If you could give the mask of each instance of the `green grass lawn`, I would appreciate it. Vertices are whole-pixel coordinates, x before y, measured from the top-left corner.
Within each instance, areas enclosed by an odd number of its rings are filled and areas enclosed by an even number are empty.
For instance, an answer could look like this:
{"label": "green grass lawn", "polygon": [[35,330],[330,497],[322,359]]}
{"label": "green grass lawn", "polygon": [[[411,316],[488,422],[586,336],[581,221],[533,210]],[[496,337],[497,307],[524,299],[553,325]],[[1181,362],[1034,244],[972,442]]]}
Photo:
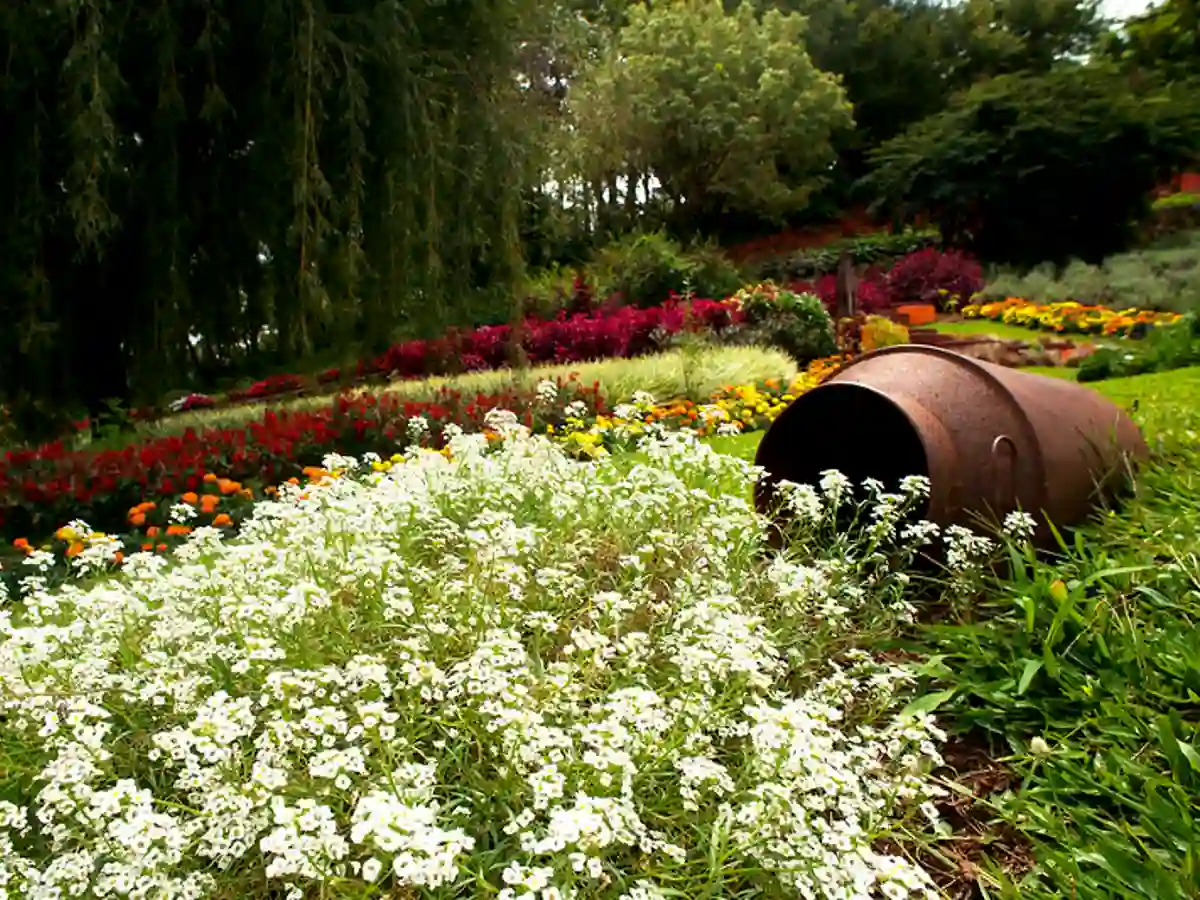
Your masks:
{"label": "green grass lawn", "polygon": [[[1161,450],[1136,478],[1136,493],[1122,509],[1102,514],[1050,557],[1012,556],[1004,577],[991,577],[896,639],[895,648],[923,661],[924,685],[938,700],[937,718],[951,735],[946,776],[954,837],[927,850],[958,896],[1041,898],[1152,898],[1178,900],[1200,896],[1200,538],[1200,367],[1098,383],[1092,387],[1122,406],[1138,405],[1134,416]],[[752,459],[759,434],[712,441],[721,451]]]}
{"label": "green grass lawn", "polygon": [[1075,343],[1088,343],[1123,344],[1130,343],[1132,339],[1120,337],[1101,337],[1092,335],[1070,334],[1060,334],[987,320],[968,320],[955,322],[939,321],[930,326],[940,333],[963,336],[990,336],[1005,340],[1019,340],[1032,343],[1045,340],[1063,340]]}
{"label": "green grass lawn", "polygon": [[1032,342],[1042,339],[1063,339],[1078,343],[1093,340],[1087,335],[1056,335],[1050,332],[1041,331],[988,320],[968,320],[970,321],[950,322],[939,321],[931,326],[936,331],[947,334],[966,336],[991,336],[1006,340],[1020,340]]}

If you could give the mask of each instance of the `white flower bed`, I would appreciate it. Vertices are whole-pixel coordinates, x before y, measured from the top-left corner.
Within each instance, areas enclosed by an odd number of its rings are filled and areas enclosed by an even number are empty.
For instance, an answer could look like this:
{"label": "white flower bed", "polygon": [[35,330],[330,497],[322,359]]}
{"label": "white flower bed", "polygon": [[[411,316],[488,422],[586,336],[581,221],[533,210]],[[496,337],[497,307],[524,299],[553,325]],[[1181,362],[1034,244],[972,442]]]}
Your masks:
{"label": "white flower bed", "polygon": [[737,896],[753,885],[766,896],[841,898],[935,896],[930,880],[914,863],[885,851],[898,823],[928,816],[939,734],[927,716],[899,717],[896,690],[907,676],[859,651],[829,659],[830,643],[862,623],[905,616],[904,579],[889,563],[899,543],[923,540],[928,528],[894,534],[903,497],[877,497],[873,522],[857,543],[827,535],[829,496],[847,489],[831,476],[824,491],[797,490],[792,505],[808,518],[809,539],[788,556],[766,552],[763,523],[748,504],[751,468],[680,436],[650,447],[651,462],[623,474],[615,463],[573,463],[547,441],[515,434],[495,453],[477,435],[454,439],[453,460],[425,451],[384,473],[334,458],[348,476],[262,504],[236,540],[202,528],[172,561],[146,554],[131,557],[120,576],[48,590],[27,578],[25,600],[0,615],[0,898],[122,897],[155,898],[379,897],[626,898]]}

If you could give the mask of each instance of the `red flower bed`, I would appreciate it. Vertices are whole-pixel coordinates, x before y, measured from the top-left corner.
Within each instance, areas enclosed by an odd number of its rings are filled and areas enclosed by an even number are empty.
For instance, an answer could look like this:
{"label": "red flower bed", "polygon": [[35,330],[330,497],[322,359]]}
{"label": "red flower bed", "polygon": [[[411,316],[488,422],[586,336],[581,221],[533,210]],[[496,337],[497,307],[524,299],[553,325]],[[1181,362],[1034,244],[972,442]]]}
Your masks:
{"label": "red flower bed", "polygon": [[[727,301],[695,300],[688,304],[672,296],[665,305],[650,308],[620,307],[595,313],[561,314],[552,320],[528,319],[521,325],[520,346],[531,364],[552,364],[637,356],[653,351],[658,344],[656,334],[676,334],[687,326],[718,331],[740,320],[740,313]],[[358,378],[376,375],[411,378],[502,368],[509,363],[514,338],[512,325],[502,324],[465,331],[454,330],[437,340],[414,340],[395,344],[376,358],[359,362],[354,373]],[[282,375],[257,382],[248,389],[229,393],[230,399],[239,402],[302,389],[306,382],[298,375]],[[319,374],[317,381],[324,384],[335,382],[343,376],[336,366]]]}
{"label": "red flower bed", "polygon": [[[327,408],[311,412],[265,412],[261,419],[241,428],[193,430],[110,451],[69,451],[61,440],[36,449],[6,452],[0,460],[0,533],[9,541],[16,538],[41,538],[70,520],[81,519],[100,531],[121,531],[130,508],[147,500],[173,497],[199,488],[208,472],[246,483],[275,484],[301,473],[304,466],[316,464],[330,451],[358,456],[370,451],[389,456],[404,442],[409,420],[422,415],[431,427],[426,442],[440,446],[444,427],[452,422],[467,430],[480,430],[487,411],[501,407],[524,415],[528,425],[541,428],[554,423],[564,404],[560,402],[553,411],[538,406],[535,395],[524,393],[468,396],[456,391],[445,391],[432,402],[409,402],[392,395],[337,396]],[[566,400],[583,400],[591,410],[603,411],[598,385],[586,388],[572,382],[565,384]]]}

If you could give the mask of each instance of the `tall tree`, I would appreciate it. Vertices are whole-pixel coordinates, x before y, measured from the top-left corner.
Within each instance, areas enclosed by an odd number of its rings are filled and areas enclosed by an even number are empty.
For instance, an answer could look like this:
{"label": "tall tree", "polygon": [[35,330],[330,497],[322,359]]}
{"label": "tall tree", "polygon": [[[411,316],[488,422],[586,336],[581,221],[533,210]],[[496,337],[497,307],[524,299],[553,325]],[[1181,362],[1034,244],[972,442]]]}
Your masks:
{"label": "tall tree", "polygon": [[1131,18],[1117,31],[1111,35],[1105,49],[1107,55],[1127,66],[1149,72],[1158,72],[1172,78],[1200,78],[1200,0],[1165,0],[1149,9],[1144,15]]}
{"label": "tall tree", "polygon": [[771,10],[759,18],[749,3],[728,14],[719,0],[679,0],[650,7],[640,4],[629,9],[628,22],[618,33],[610,53],[582,73],[569,98],[577,157],[584,180],[600,183],[631,170],[654,175],[675,207],[677,217],[704,228],[730,212],[745,210],[781,215],[803,207],[831,162],[830,135],[851,121],[845,94],[834,78],[817,70],[802,47],[803,18]]}
{"label": "tall tree", "polygon": [[1063,263],[1074,257],[1093,263],[1126,247],[1135,223],[1148,213],[1150,191],[1200,148],[1200,97],[1190,90],[1145,84],[1105,65],[1059,68],[1045,75],[1009,75],[982,82],[954,101],[948,110],[920,122],[873,153],[876,169],[865,182],[881,203],[900,215],[934,214],[946,238],[991,260],[1032,266],[1044,261]]}
{"label": "tall tree", "polygon": [[766,0],[764,7],[799,13],[807,19],[803,42],[817,68],[839,75],[854,109],[855,129],[836,136],[838,163],[835,178],[843,190],[868,171],[867,152],[914,123],[945,108],[950,97],[982,79],[1016,71],[1045,72],[1061,59],[1086,52],[1102,29],[1096,0],[966,0],[951,4],[936,0]]}
{"label": "tall tree", "polygon": [[516,224],[527,159],[514,78],[518,42],[534,0],[404,0],[152,0],[74,0],[62,3],[0,3],[0,112],[6,125],[0,160],[6,174],[0,190],[0,395],[27,408],[63,409],[80,400],[95,410],[106,397],[149,396],[200,371],[226,371],[249,359],[289,359],[350,341],[382,339],[406,315],[419,326],[446,317],[485,278],[503,286],[520,272]]}

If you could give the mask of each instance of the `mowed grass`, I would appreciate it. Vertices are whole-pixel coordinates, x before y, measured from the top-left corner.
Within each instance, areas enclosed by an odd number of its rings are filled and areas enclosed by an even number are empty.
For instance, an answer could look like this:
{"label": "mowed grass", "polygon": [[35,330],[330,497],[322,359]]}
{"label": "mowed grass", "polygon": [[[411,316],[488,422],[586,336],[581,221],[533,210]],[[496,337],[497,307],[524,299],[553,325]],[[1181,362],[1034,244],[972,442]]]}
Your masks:
{"label": "mowed grass", "polygon": [[[951,734],[945,783],[951,797],[945,814],[956,835],[936,848],[937,863],[952,884],[951,896],[1183,900],[1200,896],[1200,544],[1200,368],[1102,382],[1089,386],[1132,411],[1156,449],[1155,460],[1137,473],[1135,494],[1122,508],[1101,513],[1051,554],[1036,558],[1013,551],[1003,577],[990,577],[975,592],[963,593],[896,641],[896,647],[920,662],[925,688],[939,698],[938,720]],[[761,434],[712,441],[721,451],[751,459]]]}
{"label": "mowed grass", "polygon": [[[789,379],[797,373],[797,364],[781,350],[753,347],[725,347],[677,350],[652,356],[530,368],[525,370],[507,369],[417,380],[397,381],[361,390],[400,396],[413,401],[432,401],[443,391],[457,391],[471,395],[533,390],[540,381],[575,377],[583,385],[598,382],[609,405],[627,400],[637,391],[649,392],[658,400],[685,398],[699,402],[708,400],[714,392],[728,385],[749,384],[772,378]],[[153,436],[180,433],[188,429],[240,427],[260,418],[267,410],[302,411],[324,408],[331,402],[330,394],[243,405],[229,408],[181,413],[141,427],[141,433]]]}
{"label": "mowed grass", "polygon": [[969,320],[955,322],[939,321],[930,326],[940,333],[973,337],[978,336],[990,336],[1005,340],[1019,340],[1033,343],[1042,340],[1058,339],[1071,341],[1075,343],[1085,343],[1095,339],[1091,336],[1083,335],[1061,334],[1031,329],[988,320]]}

